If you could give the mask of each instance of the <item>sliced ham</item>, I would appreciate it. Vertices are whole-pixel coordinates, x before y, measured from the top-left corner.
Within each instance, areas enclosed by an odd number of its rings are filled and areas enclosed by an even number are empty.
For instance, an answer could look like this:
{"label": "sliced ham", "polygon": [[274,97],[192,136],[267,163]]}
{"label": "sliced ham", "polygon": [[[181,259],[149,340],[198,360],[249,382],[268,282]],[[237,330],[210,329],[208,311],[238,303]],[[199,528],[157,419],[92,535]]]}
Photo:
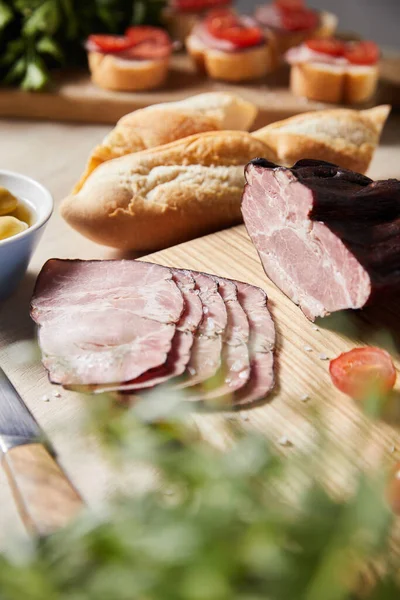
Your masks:
{"label": "sliced ham", "polygon": [[222,356],[223,335],[227,326],[228,318],[225,304],[218,290],[218,285],[212,277],[204,274],[193,272],[192,274],[197,287],[199,291],[199,296],[203,306],[203,316],[196,333],[192,349],[191,358],[188,364],[185,381],[176,386],[180,389],[198,385],[212,378],[218,371],[221,365]]}
{"label": "sliced ham", "polygon": [[364,176],[323,161],[301,160],[292,169],[281,167],[262,159],[255,159],[246,168],[247,184],[243,195],[242,212],[248,232],[259,253],[266,273],[287,296],[300,306],[306,316],[312,320],[343,309],[358,309],[373,301],[378,294],[400,292],[400,180],[374,181]]}
{"label": "sliced ham", "polygon": [[97,387],[96,392],[101,393],[116,391],[130,394],[147,388],[151,388],[164,383],[173,378],[181,376],[185,371],[191,356],[191,351],[194,341],[194,335],[203,317],[203,307],[200,299],[198,290],[195,289],[195,282],[190,272],[171,269],[173,279],[176,283],[182,294],[184,301],[185,308],[177,325],[175,335],[172,341],[172,345],[165,364],[155,369],[148,371],[135,380],[122,385],[118,384],[110,386]]}
{"label": "sliced ham", "polygon": [[244,387],[234,393],[233,403],[237,405],[247,405],[264,400],[274,385],[274,372],[273,368],[274,358],[273,354],[275,345],[275,327],[267,306],[267,294],[259,288],[245,283],[236,282],[238,299],[247,315],[250,327],[250,337],[249,341],[250,363],[251,370],[250,377]]}
{"label": "sliced ham", "polygon": [[213,381],[208,383],[209,390],[199,395],[199,399],[205,401],[220,399],[230,400],[230,396],[245,385],[250,375],[250,365],[248,345],[249,339],[249,321],[238,299],[237,288],[233,281],[217,277],[212,277],[218,285],[218,290],[225,304],[227,315],[227,326],[222,338],[223,343],[221,361],[221,366]]}
{"label": "sliced ham", "polygon": [[43,355],[43,361],[52,382],[68,386],[98,385],[129,381],[165,363],[178,322],[184,309],[183,296],[173,279],[169,269],[157,265],[133,261],[75,261],[51,260],[46,263],[38,279],[31,307],[31,315],[39,326],[39,341]]}

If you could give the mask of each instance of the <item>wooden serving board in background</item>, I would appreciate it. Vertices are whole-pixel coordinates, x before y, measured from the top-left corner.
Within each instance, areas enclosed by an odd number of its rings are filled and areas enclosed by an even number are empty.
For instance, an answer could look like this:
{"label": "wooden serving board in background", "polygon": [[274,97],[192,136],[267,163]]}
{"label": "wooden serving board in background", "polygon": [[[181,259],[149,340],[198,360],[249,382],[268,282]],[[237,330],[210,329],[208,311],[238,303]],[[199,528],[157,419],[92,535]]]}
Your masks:
{"label": "wooden serving board in background", "polygon": [[[384,460],[400,460],[400,441],[399,422],[396,415],[374,422],[364,418],[357,404],[336,390],[330,382],[327,363],[320,355],[331,358],[359,344],[378,344],[390,349],[399,368],[400,315],[397,302],[351,314],[345,322],[342,315],[324,320],[315,327],[304,316],[301,311],[268,280],[244,227],[240,226],[157,253],[147,258],[165,265],[195,269],[249,282],[265,289],[270,297],[270,307],[277,327],[276,388],[266,404],[234,415],[221,414],[195,415],[195,420],[204,437],[218,444],[225,441],[225,422],[228,415],[244,427],[251,427],[267,435],[282,452],[289,453],[313,443],[316,434],[313,424],[315,410],[322,414],[325,430],[338,447],[348,447],[353,463],[372,464]],[[86,501],[93,507],[100,505],[118,489],[137,488],[146,480],[140,467],[130,469],[128,474],[110,466],[103,456],[96,431],[88,430],[85,422],[87,407],[98,400],[61,390],[61,398],[53,395],[60,390],[50,385],[45,371],[38,361],[25,361],[27,346],[35,337],[34,326],[29,317],[29,303],[36,276],[46,260],[53,257],[64,258],[99,259],[120,258],[120,254],[92,243],[69,228],[61,218],[58,209],[59,202],[69,191],[80,174],[90,149],[104,137],[107,127],[38,122],[15,122],[0,122],[0,137],[8,142],[0,145],[0,162],[2,168],[15,170],[38,179],[52,191],[56,202],[55,210],[23,282],[14,296],[0,306],[0,363],[53,443],[61,464]],[[400,177],[400,118],[396,115],[391,117],[369,172],[372,178]],[[0,469],[0,542],[17,528],[19,521],[5,477]],[[342,485],[345,466],[333,456],[326,472],[333,485]],[[309,395],[309,402],[302,401],[303,395]],[[396,391],[400,393],[400,376]]]}
{"label": "wooden serving board in background", "polygon": [[[229,91],[238,93],[258,106],[260,111],[255,127],[261,126],[300,113],[332,106],[294,97],[288,88],[288,72],[285,68],[261,82],[237,85],[211,80],[196,73],[188,56],[182,55],[173,56],[171,70],[167,85],[163,89],[150,92],[127,93],[102,90],[91,83],[89,75],[85,72],[61,72],[55,76],[55,83],[52,90],[38,93],[30,93],[10,88],[0,89],[0,117],[10,117],[44,119],[77,122],[113,124],[124,115],[134,110],[158,103],[181,100],[192,95],[213,91]],[[390,54],[382,62],[382,78],[377,99],[365,106],[380,103],[387,103],[400,106],[400,57]]]}

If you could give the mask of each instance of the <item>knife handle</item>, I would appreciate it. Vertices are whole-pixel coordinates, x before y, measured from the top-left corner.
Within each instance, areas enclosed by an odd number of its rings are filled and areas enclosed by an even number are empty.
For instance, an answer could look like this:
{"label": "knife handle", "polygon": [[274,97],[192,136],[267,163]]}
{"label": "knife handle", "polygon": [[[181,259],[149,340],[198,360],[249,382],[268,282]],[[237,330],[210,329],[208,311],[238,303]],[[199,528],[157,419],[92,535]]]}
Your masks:
{"label": "knife handle", "polygon": [[83,506],[83,502],[79,495],[53,457],[43,444],[37,443],[17,446],[7,451],[3,456],[3,465],[11,486],[22,520],[29,531],[40,536],[45,536],[63,527],[76,516]]}

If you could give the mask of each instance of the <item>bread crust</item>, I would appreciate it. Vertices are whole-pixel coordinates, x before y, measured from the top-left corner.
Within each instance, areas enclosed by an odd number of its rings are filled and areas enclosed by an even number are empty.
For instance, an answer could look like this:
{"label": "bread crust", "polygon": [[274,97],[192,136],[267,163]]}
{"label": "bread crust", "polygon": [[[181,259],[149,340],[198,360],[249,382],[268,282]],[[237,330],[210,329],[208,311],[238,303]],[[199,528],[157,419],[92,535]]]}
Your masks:
{"label": "bread crust", "polygon": [[184,43],[194,27],[201,21],[202,14],[197,12],[189,13],[183,13],[167,7],[162,14],[162,20],[172,39]]}
{"label": "bread crust", "polygon": [[276,155],[276,162],[290,167],[298,160],[305,158],[310,158],[326,160],[361,173],[366,173],[391,108],[387,104],[370,109],[361,111],[349,109],[333,109],[306,113],[269,125],[253,134],[256,138],[265,142]]}
{"label": "bread crust", "polygon": [[309,99],[322,102],[333,103],[357,104],[369,100],[375,93],[377,86],[379,73],[376,65],[371,66],[333,65],[315,62],[307,62],[293,65],[292,64],[290,76],[290,87],[293,94],[300,97],[305,97]]}
{"label": "bread crust", "polygon": [[276,65],[275,52],[273,44],[268,42],[260,46],[230,53],[212,49],[199,45],[195,36],[192,35],[187,38],[186,45],[188,51],[197,68],[201,72],[205,72],[210,78],[231,82],[238,82],[259,79],[264,77],[275,69]]}
{"label": "bread crust", "polygon": [[144,61],[133,61],[121,59],[111,54],[104,54],[96,52],[88,52],[88,59],[92,80],[95,84],[104,89],[120,91],[135,91],[155,89],[161,87],[167,79],[169,67],[169,58],[163,59]]}
{"label": "bread crust", "polygon": [[170,143],[177,140],[194,134],[225,129],[248,130],[253,122],[257,114],[257,108],[252,104],[233,94],[220,92],[197,95],[179,102],[156,105],[132,112],[121,118],[114,129],[107,135],[103,142],[92,151],[84,173],[74,188],[74,193],[78,192],[90,174],[102,163],[127,154]]}
{"label": "bread crust", "polygon": [[88,179],[79,193],[64,199],[61,208],[61,215],[71,226],[90,239],[98,243],[120,249],[148,252],[170,246],[241,222],[240,205],[244,182],[244,165],[256,156],[273,157],[265,144],[245,132],[225,131],[200,134],[158,148],[124,156],[101,165]]}

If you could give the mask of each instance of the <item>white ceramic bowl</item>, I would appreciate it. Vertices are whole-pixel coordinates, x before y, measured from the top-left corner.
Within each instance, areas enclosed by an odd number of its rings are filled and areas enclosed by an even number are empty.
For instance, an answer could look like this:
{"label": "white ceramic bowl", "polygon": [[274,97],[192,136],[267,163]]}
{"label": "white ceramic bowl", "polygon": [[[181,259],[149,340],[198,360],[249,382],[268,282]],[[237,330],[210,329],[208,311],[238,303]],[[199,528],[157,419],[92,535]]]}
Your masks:
{"label": "white ceramic bowl", "polygon": [[0,241],[0,300],[5,299],[13,292],[25,273],[32,254],[39,241],[53,210],[53,199],[49,191],[33,179],[20,174],[0,169],[0,186],[6,188],[14,195],[27,207],[32,216],[32,221],[30,227],[24,231],[12,237]]}

